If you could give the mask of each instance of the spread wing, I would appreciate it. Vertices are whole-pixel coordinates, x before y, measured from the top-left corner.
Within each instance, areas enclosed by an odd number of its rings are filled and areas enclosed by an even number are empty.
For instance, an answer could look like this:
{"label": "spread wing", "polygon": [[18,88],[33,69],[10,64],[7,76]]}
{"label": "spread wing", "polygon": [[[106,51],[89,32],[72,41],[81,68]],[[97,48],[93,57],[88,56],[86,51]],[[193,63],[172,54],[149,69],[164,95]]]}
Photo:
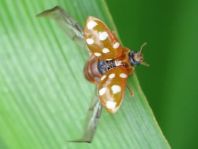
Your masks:
{"label": "spread wing", "polygon": [[84,29],[84,37],[86,41],[88,47],[92,54],[93,54],[98,57],[99,57],[100,60],[107,60],[116,58],[122,55],[123,50],[119,42],[116,37],[104,23],[100,20],[94,17],[88,17],[85,28]]}
{"label": "spread wing", "polygon": [[37,15],[39,17],[49,17],[55,20],[65,32],[66,34],[78,44],[82,47],[84,47],[86,46],[83,35],[83,30],[80,24],[74,19],[66,12],[61,8],[61,7],[57,6],[51,9],[46,10],[42,12]]}
{"label": "spread wing", "polygon": [[106,73],[102,76],[100,82],[97,87],[98,89],[98,95],[102,105],[108,112],[114,113],[117,111],[121,104],[123,100],[125,92],[127,77],[128,79],[128,74],[126,69],[122,67],[116,67],[112,69],[111,69]]}
{"label": "spread wing", "polygon": [[100,118],[102,110],[102,107],[97,97],[94,97],[90,105],[86,119],[86,122],[84,132],[81,138],[76,140],[72,140],[68,142],[76,142],[81,143],[85,142],[87,143],[91,143],[95,134],[98,122]]}

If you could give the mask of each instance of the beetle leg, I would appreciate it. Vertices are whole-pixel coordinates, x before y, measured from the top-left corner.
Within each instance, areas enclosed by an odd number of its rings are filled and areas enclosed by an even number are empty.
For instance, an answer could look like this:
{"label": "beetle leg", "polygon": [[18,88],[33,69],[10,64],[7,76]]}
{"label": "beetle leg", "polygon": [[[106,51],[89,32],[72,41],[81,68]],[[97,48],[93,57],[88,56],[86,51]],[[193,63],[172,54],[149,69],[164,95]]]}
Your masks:
{"label": "beetle leg", "polygon": [[130,86],[127,84],[127,88],[129,91],[131,96],[134,96],[134,93]]}

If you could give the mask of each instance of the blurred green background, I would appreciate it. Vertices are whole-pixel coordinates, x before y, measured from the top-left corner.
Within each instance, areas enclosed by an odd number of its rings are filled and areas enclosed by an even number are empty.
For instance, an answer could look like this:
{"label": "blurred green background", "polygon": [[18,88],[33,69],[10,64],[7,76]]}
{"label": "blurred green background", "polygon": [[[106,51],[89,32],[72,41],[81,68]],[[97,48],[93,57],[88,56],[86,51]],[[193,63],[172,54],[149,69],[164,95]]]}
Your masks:
{"label": "blurred green background", "polygon": [[158,121],[164,133],[172,147],[176,149],[197,148],[198,144],[197,137],[198,139],[198,86],[198,60],[198,1],[194,0],[168,0],[164,1],[152,0],[107,0],[110,9],[124,45],[133,49],[138,49],[141,44],[146,41],[148,42],[148,46],[144,50],[145,59],[150,65],[149,69],[142,66],[136,70],[143,90],[146,95]]}

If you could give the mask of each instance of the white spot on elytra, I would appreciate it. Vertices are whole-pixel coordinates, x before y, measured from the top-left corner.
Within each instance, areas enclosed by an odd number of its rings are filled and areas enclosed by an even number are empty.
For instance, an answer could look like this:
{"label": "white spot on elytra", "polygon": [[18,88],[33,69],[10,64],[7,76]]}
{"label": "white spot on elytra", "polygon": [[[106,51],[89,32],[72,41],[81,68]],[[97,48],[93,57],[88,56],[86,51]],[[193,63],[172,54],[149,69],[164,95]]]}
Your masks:
{"label": "white spot on elytra", "polygon": [[94,43],[94,40],[90,38],[86,39],[87,44],[91,45],[92,44]]}
{"label": "white spot on elytra", "polygon": [[101,56],[101,53],[95,52],[94,55],[98,57]]}
{"label": "white spot on elytra", "polygon": [[90,20],[87,24],[87,28],[91,30],[92,29],[98,24],[94,21],[92,20]]}
{"label": "white spot on elytra", "polygon": [[107,89],[104,87],[99,90],[99,95],[101,96],[105,94],[103,93],[105,93]]}
{"label": "white spot on elytra", "polygon": [[113,44],[113,48],[116,49],[121,45],[117,42]]}
{"label": "white spot on elytra", "polygon": [[103,48],[102,51],[104,53],[109,53],[111,51],[107,48]]}
{"label": "white spot on elytra", "polygon": [[106,103],[106,107],[109,109],[114,109],[116,106],[116,102],[112,101],[107,101]]}
{"label": "white spot on elytra", "polygon": [[107,39],[108,35],[108,33],[106,32],[99,32],[99,39],[102,41]]}
{"label": "white spot on elytra", "polygon": [[114,94],[119,93],[121,91],[121,87],[118,85],[113,85],[111,88],[111,89],[113,93]]}
{"label": "white spot on elytra", "polygon": [[109,79],[110,77],[111,79],[115,77],[115,74],[113,73],[109,75]]}
{"label": "white spot on elytra", "polygon": [[106,75],[104,75],[101,77],[101,81],[103,81],[106,77]]}
{"label": "white spot on elytra", "polygon": [[121,73],[119,76],[122,78],[127,78],[127,75],[125,73]]}

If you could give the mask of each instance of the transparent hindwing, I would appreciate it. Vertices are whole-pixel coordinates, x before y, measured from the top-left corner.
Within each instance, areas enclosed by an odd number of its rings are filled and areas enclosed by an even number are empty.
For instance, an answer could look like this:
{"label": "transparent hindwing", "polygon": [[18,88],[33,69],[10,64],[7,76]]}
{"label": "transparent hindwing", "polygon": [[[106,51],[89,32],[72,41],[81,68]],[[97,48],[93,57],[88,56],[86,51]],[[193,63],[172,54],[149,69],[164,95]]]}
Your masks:
{"label": "transparent hindwing", "polygon": [[81,47],[86,47],[86,44],[84,40],[83,33],[83,29],[80,24],[65,11],[59,6],[57,6],[51,9],[46,10],[38,14],[37,17],[48,17],[54,19],[57,24],[63,29],[67,36],[68,36],[72,39]]}
{"label": "transparent hindwing", "polygon": [[89,108],[86,118],[86,121],[83,135],[82,136],[80,139],[72,140],[68,141],[71,142],[76,142],[81,143],[85,142],[87,143],[91,143],[94,137],[96,130],[101,114],[102,110],[102,106],[96,95],[92,100],[90,105]]}

